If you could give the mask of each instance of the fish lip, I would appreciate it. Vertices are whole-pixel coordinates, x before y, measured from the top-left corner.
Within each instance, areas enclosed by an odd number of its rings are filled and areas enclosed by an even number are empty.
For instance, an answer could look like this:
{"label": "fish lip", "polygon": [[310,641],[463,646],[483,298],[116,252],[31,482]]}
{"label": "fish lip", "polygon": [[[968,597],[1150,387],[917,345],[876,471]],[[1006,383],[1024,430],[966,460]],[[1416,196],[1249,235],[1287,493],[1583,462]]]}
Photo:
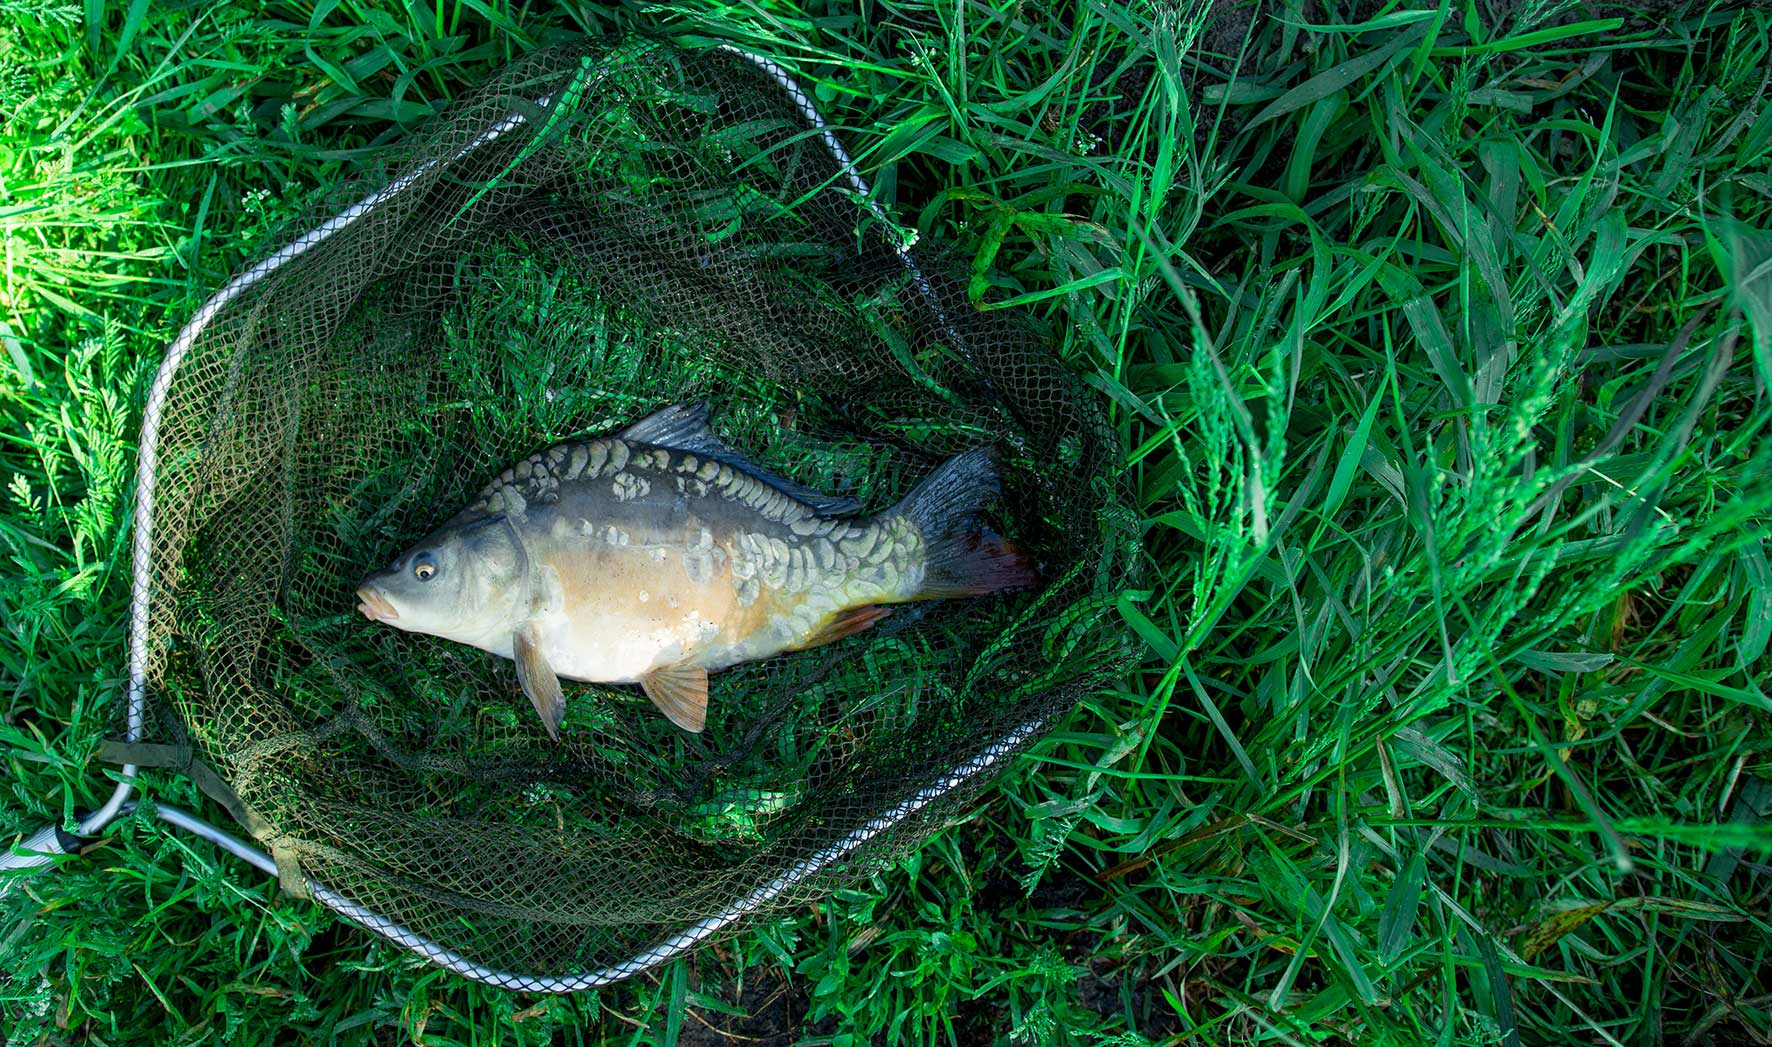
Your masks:
{"label": "fish lip", "polygon": [[392,622],[399,618],[398,612],[382,592],[371,583],[366,583],[357,589],[356,594],[360,600],[357,609],[367,620]]}

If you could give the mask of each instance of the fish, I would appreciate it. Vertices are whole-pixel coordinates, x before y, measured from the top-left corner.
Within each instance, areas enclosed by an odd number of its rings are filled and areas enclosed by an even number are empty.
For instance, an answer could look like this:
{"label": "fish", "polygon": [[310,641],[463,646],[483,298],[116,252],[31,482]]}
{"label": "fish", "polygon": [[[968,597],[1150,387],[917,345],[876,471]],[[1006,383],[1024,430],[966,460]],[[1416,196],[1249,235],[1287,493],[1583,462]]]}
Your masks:
{"label": "fish", "polygon": [[698,734],[706,727],[710,672],[826,644],[874,627],[899,603],[981,596],[1034,588],[1038,576],[1028,557],[981,522],[981,514],[1002,492],[993,451],[981,446],[946,460],[892,508],[867,517],[853,498],[825,494],[768,472],[712,433],[705,404],[672,404],[612,434],[560,443],[530,456],[497,476],[462,510],[360,583],[357,609],[370,621],[473,646],[514,662],[517,680],[555,742],[566,710],[561,680],[636,685],[679,729]]}

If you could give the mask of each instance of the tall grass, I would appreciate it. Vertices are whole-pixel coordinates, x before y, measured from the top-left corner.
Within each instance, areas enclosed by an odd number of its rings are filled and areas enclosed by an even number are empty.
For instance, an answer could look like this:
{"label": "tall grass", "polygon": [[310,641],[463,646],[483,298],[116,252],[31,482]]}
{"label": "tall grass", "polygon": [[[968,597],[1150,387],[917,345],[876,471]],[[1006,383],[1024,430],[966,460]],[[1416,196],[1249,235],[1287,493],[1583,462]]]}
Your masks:
{"label": "tall grass", "polygon": [[[1744,7],[1074,5],[877,3],[855,8],[664,3],[541,13],[511,4],[274,5],[259,13],[92,1],[82,7],[2,3],[0,223],[5,245],[0,635],[8,835],[92,807],[110,788],[89,756],[115,717],[123,664],[128,484],[144,379],[193,305],[279,230],[299,200],[520,52],[568,34],[639,25],[769,53],[806,81],[898,222],[968,265],[978,303],[1038,316],[1118,424],[1144,520],[1151,586],[1118,603],[1145,660],[1119,687],[1097,694],[1005,778],[990,800],[889,874],[631,985],[563,1000],[469,986],[276,891],[252,870],[141,818],[119,824],[97,850],[6,895],[0,985],[8,1041],[725,1042],[716,1029],[767,1042],[1302,1043],[1754,1042],[1772,1035],[1767,961],[1772,749],[1764,684],[1772,625],[1767,387],[1772,377],[1772,16]],[[149,776],[149,795],[202,806],[179,778]]]}

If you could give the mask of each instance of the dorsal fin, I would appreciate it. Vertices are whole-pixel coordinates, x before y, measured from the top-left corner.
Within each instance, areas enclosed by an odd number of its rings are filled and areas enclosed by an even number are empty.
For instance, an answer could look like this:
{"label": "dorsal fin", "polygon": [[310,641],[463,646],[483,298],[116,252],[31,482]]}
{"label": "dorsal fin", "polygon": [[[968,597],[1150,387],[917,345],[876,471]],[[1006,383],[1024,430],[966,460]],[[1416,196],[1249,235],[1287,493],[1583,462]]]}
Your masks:
{"label": "dorsal fin", "polygon": [[705,403],[675,404],[662,408],[613,434],[623,440],[724,459],[739,456],[737,452],[720,440],[708,427],[707,409]]}
{"label": "dorsal fin", "polygon": [[708,426],[706,404],[672,404],[615,433],[622,440],[691,453],[703,458],[711,458],[742,471],[826,516],[842,516],[858,512],[861,507],[858,501],[850,497],[825,494],[768,472],[722,441]]}

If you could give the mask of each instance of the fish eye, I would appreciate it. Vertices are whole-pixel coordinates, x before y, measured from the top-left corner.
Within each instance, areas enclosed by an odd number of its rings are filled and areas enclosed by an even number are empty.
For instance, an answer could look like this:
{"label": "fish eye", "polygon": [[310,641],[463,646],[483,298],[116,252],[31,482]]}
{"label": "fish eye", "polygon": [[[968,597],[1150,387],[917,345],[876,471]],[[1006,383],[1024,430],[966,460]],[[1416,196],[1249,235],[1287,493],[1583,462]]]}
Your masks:
{"label": "fish eye", "polygon": [[436,574],[438,569],[430,553],[420,553],[415,559],[412,569],[414,576],[421,581],[428,581]]}

